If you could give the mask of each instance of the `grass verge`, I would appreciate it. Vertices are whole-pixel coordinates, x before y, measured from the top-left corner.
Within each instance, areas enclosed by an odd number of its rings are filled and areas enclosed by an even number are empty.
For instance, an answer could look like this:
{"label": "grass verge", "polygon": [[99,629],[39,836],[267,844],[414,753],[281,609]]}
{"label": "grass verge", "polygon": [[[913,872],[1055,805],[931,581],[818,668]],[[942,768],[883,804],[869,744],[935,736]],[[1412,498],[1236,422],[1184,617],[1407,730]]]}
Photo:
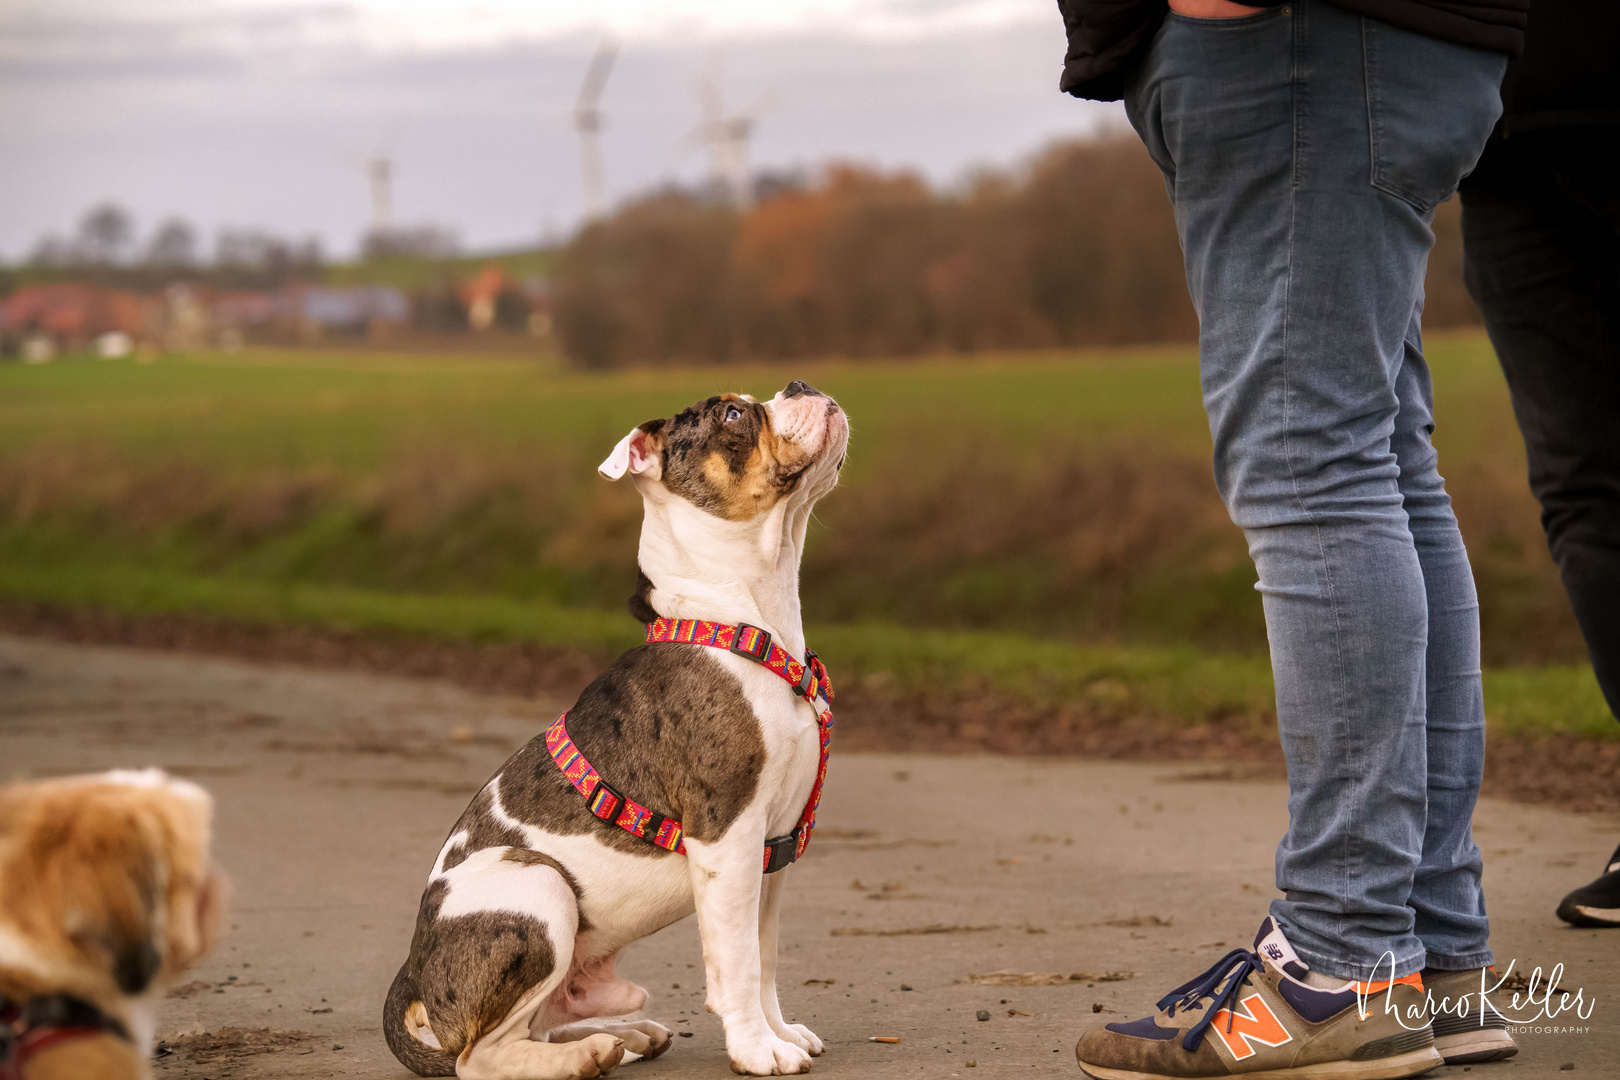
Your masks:
{"label": "grass verge", "polygon": [[[1272,725],[1273,689],[1265,657],[1201,652],[1196,649],[1106,646],[1012,634],[918,630],[885,624],[812,626],[809,636],[842,684],[887,697],[995,697],[1047,708],[1075,709],[1127,721],[1134,717],[1191,727],[1217,721],[1257,730]],[[589,653],[605,658],[640,642],[639,627],[621,613],[469,594],[403,594],[315,584],[289,585],[116,566],[29,566],[0,564],[0,600],[73,609],[96,609],[128,616],[195,616],[254,626],[297,628],[455,643],[521,645]],[[1589,667],[1550,666],[1486,670],[1484,681],[1488,722],[1493,731],[1523,739],[1547,736],[1620,742],[1620,725],[1611,719]]]}

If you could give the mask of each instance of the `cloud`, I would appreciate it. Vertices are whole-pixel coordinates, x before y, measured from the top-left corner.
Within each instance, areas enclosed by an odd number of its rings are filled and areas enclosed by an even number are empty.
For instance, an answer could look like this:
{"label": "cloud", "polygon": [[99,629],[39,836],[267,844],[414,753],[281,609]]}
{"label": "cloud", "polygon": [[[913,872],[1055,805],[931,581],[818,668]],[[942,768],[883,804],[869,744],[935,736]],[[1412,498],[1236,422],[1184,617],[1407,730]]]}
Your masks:
{"label": "cloud", "polygon": [[[567,230],[581,210],[578,144],[571,125],[574,95],[601,33],[585,16],[640,0],[572,4],[562,0],[483,4],[500,33],[422,43],[429,21],[411,22],[414,2],[390,3],[396,43],[370,29],[380,3],[224,2],[178,5],[138,0],[99,5],[60,0],[0,14],[0,255],[15,259],[46,231],[67,232],[87,205],[110,198],[130,206],[147,227],[169,214],[185,215],[210,233],[225,225],[256,226],[298,236],[317,232],[329,252],[350,251],[369,214],[361,158],[380,151],[394,157],[397,220],[448,225],[476,248],[533,242],[544,228]],[[1075,101],[1056,91],[1064,40],[1056,9],[998,0],[821,0],[783,7],[798,20],[817,11],[854,13],[807,30],[743,10],[773,5],[667,0],[667,22],[704,7],[708,24],[681,33],[628,35],[602,102],[609,122],[603,136],[609,194],[617,200],[669,179],[697,180],[707,169],[701,148],[684,139],[700,118],[695,84],[721,60],[725,97],[733,109],[763,104],[751,150],[755,165],[768,168],[814,167],[834,158],[915,169],[944,183],[983,163],[1009,167],[1050,141],[1120,124],[1118,110]],[[528,23],[530,8],[562,11]]]}
{"label": "cloud", "polygon": [[21,7],[0,15],[0,78],[13,83],[45,78],[102,81],[140,75],[157,78],[186,78],[200,71],[225,71],[269,63],[288,57],[332,53],[363,39],[363,13],[349,4],[308,4],[232,11],[206,5],[182,11],[137,0],[127,8],[92,17],[71,2],[59,8]]}
{"label": "cloud", "polygon": [[905,41],[1039,23],[1053,24],[1056,18],[1046,0],[806,0],[772,3],[744,0],[486,0],[473,4],[419,0],[222,0],[186,3],[162,0],[62,0],[56,3],[25,3],[0,9],[0,61],[9,77],[49,73],[95,78],[136,73],[174,76],[201,69],[256,65],[292,56],[341,62],[357,55],[431,54],[600,37],[604,32],[631,44],[748,42],[831,32],[858,40]]}

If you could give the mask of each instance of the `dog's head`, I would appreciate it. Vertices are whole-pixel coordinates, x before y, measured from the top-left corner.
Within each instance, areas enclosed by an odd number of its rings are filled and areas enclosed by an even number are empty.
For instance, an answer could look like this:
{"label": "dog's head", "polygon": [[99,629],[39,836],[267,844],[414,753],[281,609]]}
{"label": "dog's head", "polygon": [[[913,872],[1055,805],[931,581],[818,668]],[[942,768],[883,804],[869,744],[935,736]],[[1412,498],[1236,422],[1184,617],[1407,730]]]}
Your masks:
{"label": "dog's head", "polygon": [[631,614],[645,622],[679,606],[676,596],[685,597],[705,612],[728,611],[718,594],[736,588],[758,600],[763,591],[790,607],[796,606],[797,573],[811,507],[836,486],[850,437],[847,417],[834,400],[797,379],[765,403],[741,394],[722,394],[697,403],[672,418],[651,419],[631,430],[598,469],[607,478],[633,477],[646,509],[639,555],[641,571],[637,595],[631,599]]}
{"label": "dog's head", "polygon": [[651,419],[631,430],[598,469],[609,480],[631,475],[646,496],[682,500],[704,513],[732,522],[760,521],[785,502],[811,504],[833,489],[844,458],[850,429],[845,415],[834,400],[797,379],[768,401],[760,402],[747,395],[722,394],[694,404],[672,418]]}
{"label": "dog's head", "polygon": [[70,992],[102,1005],[138,995],[184,969],[211,948],[224,909],[226,882],[210,855],[212,799],[202,788],[155,770],[116,772],[12,785],[0,789],[0,965],[45,991]]}

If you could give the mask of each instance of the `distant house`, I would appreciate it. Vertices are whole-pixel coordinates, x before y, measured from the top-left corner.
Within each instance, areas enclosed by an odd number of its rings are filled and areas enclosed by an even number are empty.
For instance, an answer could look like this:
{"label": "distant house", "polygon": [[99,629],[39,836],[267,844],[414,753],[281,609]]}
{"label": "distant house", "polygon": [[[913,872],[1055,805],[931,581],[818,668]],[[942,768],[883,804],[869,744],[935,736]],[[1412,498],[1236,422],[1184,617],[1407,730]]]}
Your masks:
{"label": "distant house", "polygon": [[52,350],[87,348],[97,337],[117,332],[133,339],[140,336],[146,328],[142,300],[136,294],[83,283],[65,283],[22,288],[0,302],[0,343],[8,354],[16,352],[24,342],[48,342]]}
{"label": "distant house", "polygon": [[549,282],[542,278],[530,278],[516,284],[510,282],[499,264],[483,266],[475,278],[461,286],[460,295],[466,310],[468,327],[475,331],[484,331],[496,326],[508,329],[525,329],[534,337],[547,337],[552,331],[552,292]]}
{"label": "distant house", "polygon": [[239,332],[271,326],[283,312],[287,305],[281,294],[275,292],[238,290],[218,293],[212,298],[211,309],[213,321],[221,327]]}
{"label": "distant house", "polygon": [[474,278],[462,287],[461,294],[467,311],[468,325],[472,330],[481,331],[491,328],[496,322],[499,300],[505,288],[505,275],[501,267],[493,264],[484,266]]}
{"label": "distant house", "polygon": [[295,324],[300,336],[316,339],[328,333],[368,334],[373,336],[391,331],[408,323],[411,308],[404,295],[395,289],[374,285],[362,285],[346,288],[293,286],[280,293],[281,315]]}
{"label": "distant house", "polygon": [[149,320],[149,327],[156,331],[166,349],[182,351],[198,347],[205,343],[213,327],[213,320],[206,292],[188,284],[176,283],[167,287],[154,301],[156,316]]}
{"label": "distant house", "polygon": [[526,328],[531,336],[539,338],[548,338],[554,330],[554,291],[549,280],[541,277],[531,277],[524,282],[521,291],[528,305]]}

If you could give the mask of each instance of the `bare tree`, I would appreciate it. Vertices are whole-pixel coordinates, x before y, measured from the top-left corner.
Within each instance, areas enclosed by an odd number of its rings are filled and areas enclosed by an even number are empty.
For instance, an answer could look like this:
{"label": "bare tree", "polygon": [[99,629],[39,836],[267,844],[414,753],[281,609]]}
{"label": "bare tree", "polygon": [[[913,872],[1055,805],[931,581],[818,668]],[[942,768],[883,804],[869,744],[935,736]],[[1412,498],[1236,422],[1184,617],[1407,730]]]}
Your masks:
{"label": "bare tree", "polygon": [[109,202],[93,207],[81,220],[76,241],[77,253],[82,260],[94,265],[109,265],[119,262],[127,252],[133,240],[134,228],[130,214],[121,207]]}
{"label": "bare tree", "polygon": [[215,252],[215,271],[223,280],[244,286],[265,287],[312,274],[319,269],[322,257],[318,241],[312,238],[302,241],[292,241],[253,229],[224,229],[218,235]]}
{"label": "bare tree", "polygon": [[62,268],[70,265],[73,261],[73,245],[68,241],[54,234],[43,236],[36,244],[28,259],[30,265],[41,268]]}
{"label": "bare tree", "polygon": [[189,268],[197,264],[198,246],[196,231],[188,222],[178,218],[170,218],[162,223],[150,239],[146,248],[145,261],[150,266],[167,269]]}
{"label": "bare tree", "polygon": [[404,256],[426,258],[447,258],[456,256],[460,250],[459,239],[452,230],[432,225],[369,231],[362,240],[362,252],[367,259],[394,256]]}

